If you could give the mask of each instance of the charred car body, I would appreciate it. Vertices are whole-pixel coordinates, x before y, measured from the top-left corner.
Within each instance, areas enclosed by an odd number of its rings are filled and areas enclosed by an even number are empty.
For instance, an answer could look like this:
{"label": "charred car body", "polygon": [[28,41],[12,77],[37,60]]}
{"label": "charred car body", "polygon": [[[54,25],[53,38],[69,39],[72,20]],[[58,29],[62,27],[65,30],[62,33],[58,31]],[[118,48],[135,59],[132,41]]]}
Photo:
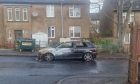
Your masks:
{"label": "charred car body", "polygon": [[38,60],[42,61],[43,60],[51,61],[57,58],[68,59],[81,58],[85,61],[91,61],[95,59],[97,54],[95,46],[90,42],[86,42],[76,41],[76,42],[74,41],[72,42],[65,42],[60,44],[55,47],[44,48],[44,49],[39,50],[38,55]]}

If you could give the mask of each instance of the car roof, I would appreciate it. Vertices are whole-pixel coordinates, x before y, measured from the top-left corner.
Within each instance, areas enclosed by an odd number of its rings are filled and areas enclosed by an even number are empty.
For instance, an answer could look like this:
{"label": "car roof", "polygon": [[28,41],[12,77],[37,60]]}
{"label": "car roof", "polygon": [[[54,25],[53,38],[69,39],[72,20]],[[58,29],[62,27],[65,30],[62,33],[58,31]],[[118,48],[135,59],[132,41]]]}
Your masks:
{"label": "car roof", "polygon": [[67,41],[62,43],[73,42],[71,43],[80,42],[91,42],[89,41],[83,41],[76,40],[72,41]]}

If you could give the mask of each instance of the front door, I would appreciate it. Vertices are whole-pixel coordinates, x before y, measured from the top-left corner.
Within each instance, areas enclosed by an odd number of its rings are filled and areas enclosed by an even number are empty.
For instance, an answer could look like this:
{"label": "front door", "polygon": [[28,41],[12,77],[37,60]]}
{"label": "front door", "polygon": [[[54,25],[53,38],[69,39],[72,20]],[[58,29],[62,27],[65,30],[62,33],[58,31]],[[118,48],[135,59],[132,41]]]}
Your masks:
{"label": "front door", "polygon": [[76,57],[80,57],[84,54],[86,47],[84,43],[82,42],[77,42],[73,43],[75,44],[75,49],[73,54],[75,54],[72,56]]}
{"label": "front door", "polygon": [[16,30],[14,31],[15,33],[15,39],[22,38],[23,38],[23,31],[21,30]]}

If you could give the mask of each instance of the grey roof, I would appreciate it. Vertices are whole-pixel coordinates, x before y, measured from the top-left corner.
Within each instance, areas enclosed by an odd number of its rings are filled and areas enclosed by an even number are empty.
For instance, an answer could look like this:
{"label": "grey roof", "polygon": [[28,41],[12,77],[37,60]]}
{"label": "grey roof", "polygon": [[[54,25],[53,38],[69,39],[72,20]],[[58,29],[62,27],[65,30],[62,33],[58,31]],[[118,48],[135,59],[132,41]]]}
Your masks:
{"label": "grey roof", "polygon": [[[140,11],[140,0],[134,0],[132,10],[135,11]],[[124,10],[127,10],[129,7],[130,5],[127,1],[124,5]],[[117,10],[117,0],[115,0],[113,4],[114,4],[115,8],[113,9]]]}
{"label": "grey roof", "polygon": [[7,3],[12,4],[10,3],[15,4],[50,4],[48,3],[57,4],[61,3],[68,4],[74,4],[72,3],[78,4],[82,4],[89,3],[89,0],[0,0],[0,3]]}

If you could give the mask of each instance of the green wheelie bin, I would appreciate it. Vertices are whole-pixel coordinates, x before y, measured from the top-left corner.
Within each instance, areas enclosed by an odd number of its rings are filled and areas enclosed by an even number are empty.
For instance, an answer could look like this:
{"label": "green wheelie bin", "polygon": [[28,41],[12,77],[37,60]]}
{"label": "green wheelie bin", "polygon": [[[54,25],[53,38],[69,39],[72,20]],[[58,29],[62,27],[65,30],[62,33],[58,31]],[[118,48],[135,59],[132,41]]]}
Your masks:
{"label": "green wheelie bin", "polygon": [[21,52],[24,50],[29,50],[33,52],[35,51],[35,39],[21,38],[17,39],[15,41],[15,49],[20,51]]}

